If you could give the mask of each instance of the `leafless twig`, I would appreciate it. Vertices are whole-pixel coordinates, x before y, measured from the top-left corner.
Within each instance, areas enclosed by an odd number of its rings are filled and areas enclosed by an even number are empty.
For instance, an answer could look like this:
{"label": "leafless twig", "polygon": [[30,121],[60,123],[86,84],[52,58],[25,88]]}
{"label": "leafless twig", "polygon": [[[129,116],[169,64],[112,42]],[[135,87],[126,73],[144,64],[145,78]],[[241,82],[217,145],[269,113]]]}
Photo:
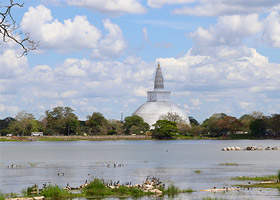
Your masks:
{"label": "leafless twig", "polygon": [[6,42],[9,40],[11,40],[20,45],[23,50],[21,56],[26,55],[27,55],[28,51],[36,49],[38,45],[38,43],[30,39],[30,35],[29,33],[25,33],[23,39],[21,39],[22,33],[18,33],[15,31],[19,28],[16,24],[16,22],[12,15],[11,11],[13,7],[17,6],[19,7],[23,7],[24,3],[20,4],[11,0],[10,1],[8,5],[2,5],[1,7],[1,1],[0,4],[0,34],[2,34],[3,41]]}

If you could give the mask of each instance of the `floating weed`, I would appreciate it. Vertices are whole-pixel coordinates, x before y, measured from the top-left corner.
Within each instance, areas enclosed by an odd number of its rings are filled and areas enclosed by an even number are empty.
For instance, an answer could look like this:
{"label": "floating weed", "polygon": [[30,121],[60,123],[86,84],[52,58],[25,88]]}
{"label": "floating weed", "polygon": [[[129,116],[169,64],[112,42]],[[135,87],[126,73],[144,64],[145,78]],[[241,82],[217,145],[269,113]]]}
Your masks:
{"label": "floating weed", "polygon": [[240,164],[234,163],[223,163],[218,165],[222,166],[238,166]]}
{"label": "floating weed", "polygon": [[275,175],[268,175],[270,176],[257,177],[259,176],[253,177],[245,176],[241,176],[232,178],[232,180],[246,181],[250,181],[248,180],[253,181],[275,181],[277,180],[277,176]]}
{"label": "floating weed", "polygon": [[199,174],[203,172],[200,170],[195,170],[194,173]]}

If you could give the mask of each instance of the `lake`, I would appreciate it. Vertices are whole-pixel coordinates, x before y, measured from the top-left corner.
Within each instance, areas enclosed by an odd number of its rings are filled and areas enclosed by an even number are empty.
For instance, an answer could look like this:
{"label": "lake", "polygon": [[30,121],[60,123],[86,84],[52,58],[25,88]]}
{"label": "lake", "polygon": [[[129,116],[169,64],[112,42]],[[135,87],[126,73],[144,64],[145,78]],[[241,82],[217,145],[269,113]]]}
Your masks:
{"label": "lake", "polygon": [[[229,199],[280,199],[280,191],[276,189],[258,189],[211,193],[212,192],[201,192],[202,189],[230,187],[235,184],[240,182],[231,180],[232,177],[241,176],[259,176],[276,174],[280,168],[280,151],[221,151],[222,147],[237,146],[244,148],[252,145],[266,147],[280,146],[280,140],[181,140],[159,141],[152,140],[144,141],[125,141],[91,141],[43,142],[36,141],[32,142],[0,142],[0,155],[1,165],[0,174],[1,188],[2,193],[18,192],[27,187],[37,183],[41,188],[44,183],[50,183],[65,187],[68,183],[72,186],[76,187],[94,178],[101,178],[105,180],[120,181],[120,183],[132,182],[132,184],[141,183],[146,180],[146,176],[154,176],[158,178],[167,185],[172,183],[184,190],[188,188],[198,191],[190,194],[180,194],[175,199],[200,199],[207,197]],[[233,166],[222,165],[226,163],[233,163],[238,164]],[[200,173],[196,173],[195,170],[200,170]],[[12,164],[15,168],[10,168]]]}

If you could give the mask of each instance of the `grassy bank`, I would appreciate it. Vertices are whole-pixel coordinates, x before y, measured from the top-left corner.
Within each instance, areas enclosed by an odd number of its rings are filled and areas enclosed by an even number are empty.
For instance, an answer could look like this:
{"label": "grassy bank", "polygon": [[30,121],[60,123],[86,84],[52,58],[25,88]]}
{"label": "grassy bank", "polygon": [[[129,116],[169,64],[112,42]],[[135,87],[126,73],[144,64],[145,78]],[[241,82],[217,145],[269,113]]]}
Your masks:
{"label": "grassy bank", "polygon": [[0,141],[4,142],[13,141],[74,141],[85,140],[94,141],[113,140],[151,140],[152,138],[151,136],[141,135],[111,135],[113,136],[108,135],[104,135],[104,136],[99,135],[97,136],[41,136],[31,137],[33,136],[11,137],[1,136],[0,139]]}

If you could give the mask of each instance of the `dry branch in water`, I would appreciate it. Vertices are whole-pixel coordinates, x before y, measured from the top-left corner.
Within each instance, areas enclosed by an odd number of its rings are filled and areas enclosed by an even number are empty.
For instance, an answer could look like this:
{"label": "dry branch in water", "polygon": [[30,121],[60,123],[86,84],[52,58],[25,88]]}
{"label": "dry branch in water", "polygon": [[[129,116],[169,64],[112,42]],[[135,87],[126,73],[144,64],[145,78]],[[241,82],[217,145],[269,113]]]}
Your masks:
{"label": "dry branch in water", "polygon": [[11,11],[13,7],[17,6],[19,7],[23,7],[23,3],[21,4],[17,3],[12,0],[10,0],[8,4],[7,5],[3,5],[3,4],[0,0],[0,34],[2,34],[3,41],[6,42],[10,40],[11,40],[20,45],[23,50],[21,56],[25,55],[29,52],[28,51],[36,49],[37,45],[39,44],[30,39],[30,35],[29,33],[25,33],[23,39],[21,39],[23,33],[19,31],[18,33],[17,31],[19,27],[16,24],[16,22],[12,15]]}

